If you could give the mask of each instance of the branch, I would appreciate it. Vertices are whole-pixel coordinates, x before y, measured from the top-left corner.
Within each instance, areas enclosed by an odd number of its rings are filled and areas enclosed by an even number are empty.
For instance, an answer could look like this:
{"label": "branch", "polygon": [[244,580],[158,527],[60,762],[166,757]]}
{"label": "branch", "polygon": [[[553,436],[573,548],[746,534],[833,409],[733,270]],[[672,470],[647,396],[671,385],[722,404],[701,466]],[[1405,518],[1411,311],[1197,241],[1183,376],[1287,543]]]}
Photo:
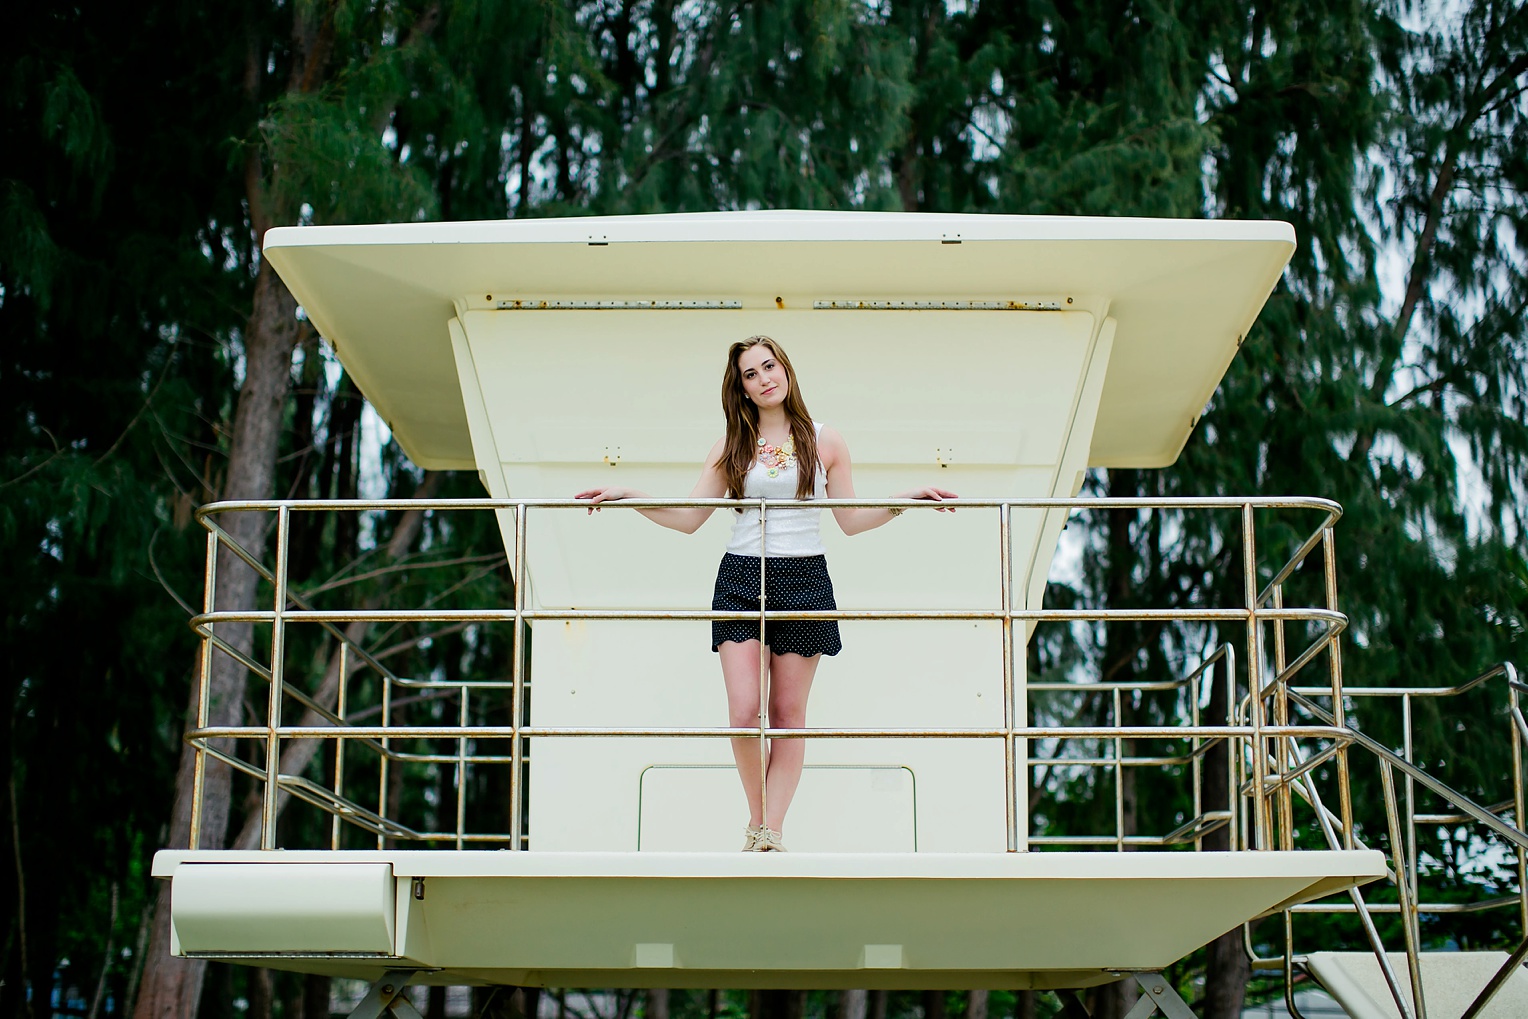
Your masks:
{"label": "branch", "polygon": [[[263,250],[263,238],[271,225],[264,199],[264,184],[259,141],[249,141],[245,147],[244,174],[245,200],[248,206],[256,252]],[[243,82],[244,99],[253,107],[258,103],[263,64],[258,32],[252,16],[247,16],[245,64]]]}
{"label": "branch", "polygon": [[493,553],[475,556],[467,556],[451,559],[431,561],[417,557],[406,557],[397,563],[343,579],[332,579],[300,593],[306,598],[322,593],[408,569],[426,568],[430,569],[478,563],[493,563],[495,568],[507,559],[506,553]]}
{"label": "branch", "polygon": [[1388,407],[1397,408],[1426,393],[1436,393],[1442,391],[1447,386],[1447,378],[1440,377],[1427,383],[1416,386],[1390,403]]}
{"label": "branch", "polygon": [[[1371,398],[1378,402],[1388,388],[1431,270],[1431,254],[1442,218],[1445,200],[1453,185],[1458,163],[1458,149],[1474,124],[1496,98],[1528,71],[1528,53],[1516,57],[1495,79],[1478,89],[1447,134],[1444,158],[1428,200],[1426,216],[1417,240],[1402,306],[1392,331],[1390,348],[1370,387]],[[1364,435],[1355,446],[1355,451],[1366,455],[1373,441],[1373,435]]]}
{"label": "branch", "polygon": [[38,425],[39,429],[53,442],[55,449],[54,453],[16,477],[0,484],[0,489],[16,484],[22,481],[43,469],[49,464],[67,452],[59,443],[56,437],[45,427]]}
{"label": "branch", "polygon": [[152,570],[161,587],[177,604],[188,616],[195,616],[199,614],[198,610],[193,607],[172,587],[160,568],[154,552],[155,543],[159,534],[162,530],[162,526],[156,528],[151,536],[147,548],[147,557]]}
{"label": "branch", "polygon": [[9,779],[9,791],[13,848],[17,885],[16,920],[19,932],[20,959],[22,975],[22,991],[21,996],[24,1015],[31,1017],[34,1013],[32,1006],[32,990],[26,912],[26,890],[19,824],[19,809],[14,764]]}
{"label": "branch", "polygon": [[[462,621],[443,628],[422,633],[369,654],[371,658],[380,661],[412,649],[427,640],[433,640],[462,631],[476,624],[472,622]],[[352,664],[352,672],[360,671],[365,664]]]}
{"label": "branch", "polygon": [[[484,567],[469,574],[456,584],[438,593],[424,602],[420,607],[427,609],[435,605],[450,595],[498,569],[498,564]],[[389,638],[406,624],[402,622],[397,622],[377,636],[378,641]]]}
{"label": "branch", "polygon": [[100,1008],[105,996],[108,975],[111,967],[114,945],[115,925],[117,921],[119,905],[119,887],[117,882],[113,881],[110,886],[110,904],[106,943],[104,948],[102,966],[86,1019],[97,1019],[100,1013]]}

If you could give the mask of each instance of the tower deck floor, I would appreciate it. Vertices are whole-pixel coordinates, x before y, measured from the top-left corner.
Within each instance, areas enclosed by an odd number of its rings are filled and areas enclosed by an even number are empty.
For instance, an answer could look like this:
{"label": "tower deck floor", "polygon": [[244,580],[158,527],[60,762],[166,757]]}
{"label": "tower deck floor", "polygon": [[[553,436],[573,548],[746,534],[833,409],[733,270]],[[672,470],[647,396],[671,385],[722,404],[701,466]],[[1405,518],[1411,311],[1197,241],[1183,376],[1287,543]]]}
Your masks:
{"label": "tower deck floor", "polygon": [[1123,972],[1159,970],[1247,920],[1385,876],[1385,857],[1378,851],[1226,852],[1047,852],[997,854],[553,853],[493,851],[162,851],[155,856],[154,874],[172,879],[176,952],[307,972],[375,979],[388,970],[419,968],[421,983],[544,986],[1043,989],[1101,984]]}

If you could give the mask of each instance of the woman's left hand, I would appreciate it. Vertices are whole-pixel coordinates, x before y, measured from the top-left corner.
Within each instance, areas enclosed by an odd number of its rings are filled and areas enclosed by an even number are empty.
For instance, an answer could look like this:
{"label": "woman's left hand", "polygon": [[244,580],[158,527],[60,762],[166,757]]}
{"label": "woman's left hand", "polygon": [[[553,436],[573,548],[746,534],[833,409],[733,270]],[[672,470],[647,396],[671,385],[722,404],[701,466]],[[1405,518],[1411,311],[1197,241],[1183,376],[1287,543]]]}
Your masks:
{"label": "woman's left hand", "polygon": [[[904,499],[910,499],[939,502],[958,499],[957,493],[935,487],[926,487],[896,494],[893,498]],[[936,512],[954,512],[956,507],[952,506],[938,506]]]}

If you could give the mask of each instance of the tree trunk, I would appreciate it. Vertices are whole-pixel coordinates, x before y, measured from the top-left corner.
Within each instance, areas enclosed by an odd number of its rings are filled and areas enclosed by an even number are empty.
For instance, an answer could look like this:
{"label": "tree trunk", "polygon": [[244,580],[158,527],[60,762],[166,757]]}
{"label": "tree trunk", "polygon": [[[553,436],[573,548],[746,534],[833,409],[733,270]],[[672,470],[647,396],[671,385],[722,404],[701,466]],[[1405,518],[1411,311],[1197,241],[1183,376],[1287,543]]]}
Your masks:
{"label": "tree trunk", "polygon": [[[256,284],[253,309],[245,334],[245,376],[236,407],[223,500],[266,500],[273,497],[277,449],[290,382],[291,362],[296,336],[295,301],[267,263],[262,262]],[[170,884],[162,881],[134,1019],[185,1019],[196,1014],[205,972],[205,961],[177,959],[170,955]],[[239,725],[248,671],[227,654],[215,653],[208,678],[208,723],[212,726]],[[205,768],[199,848],[223,848],[230,814],[231,769],[210,759]],[[220,608],[238,608],[253,605],[259,575],[226,550],[218,557],[214,604]],[[185,745],[177,774],[170,837],[171,846],[189,846],[195,754]],[[264,554],[268,520],[266,514],[238,513],[225,515],[221,523],[229,535],[257,559]],[[246,623],[219,624],[218,636],[248,655],[253,651],[253,627]],[[188,723],[195,725],[199,684],[193,684],[187,711]]]}
{"label": "tree trunk", "polygon": [[540,988],[526,988],[511,986],[473,988],[472,999],[472,1015],[485,1019],[535,1019],[539,1012]]}
{"label": "tree trunk", "polygon": [[806,1002],[806,992],[797,990],[756,990],[750,993],[750,1019],[804,1019]]}
{"label": "tree trunk", "polygon": [[[1117,609],[1134,607],[1139,601],[1135,578],[1138,554],[1132,537],[1139,511],[1128,508],[1110,508],[1107,512],[1107,541],[1106,608]],[[1136,661],[1142,642],[1139,624],[1122,621],[1109,624],[1105,635],[1104,682],[1131,683],[1146,678],[1137,674]],[[1098,988],[1089,996],[1094,1002],[1092,1011],[1096,1019],[1119,1019],[1128,1013],[1139,996],[1134,980],[1121,980]],[[1118,831],[1124,836],[1136,835],[1138,810],[1135,769],[1120,768],[1114,778],[1118,781],[1121,806]],[[1113,497],[1135,497],[1140,495],[1140,479],[1136,470],[1110,469],[1108,477],[1108,496]],[[1120,715],[1112,719],[1115,726],[1133,723],[1132,697],[1125,692],[1120,699]],[[1120,753],[1128,757],[1134,754],[1133,740],[1121,740]]]}
{"label": "tree trunk", "polygon": [[[413,545],[423,525],[425,515],[423,510],[408,510],[401,517],[387,546],[385,562],[401,559]],[[283,774],[300,774],[305,771],[326,741],[306,739],[297,739],[287,742],[281,753],[278,771]],[[337,708],[339,687],[343,678],[340,674],[341,657],[336,646],[317,690],[310,692],[313,699],[331,710]],[[262,817],[258,810],[251,810],[242,828],[231,844],[231,848],[248,850],[259,847]],[[445,476],[442,472],[427,472],[415,494],[416,499],[429,499],[437,492]],[[346,639],[353,644],[361,644],[371,624],[364,620],[347,623],[344,632]],[[316,727],[327,724],[323,716],[308,708],[296,724],[306,727]],[[386,593],[377,593],[364,601],[361,607],[366,610],[380,608]],[[284,789],[278,796],[277,818],[291,797]],[[389,790],[389,803],[396,807],[401,789],[401,785]],[[392,776],[401,783],[403,769],[395,769]],[[352,669],[360,666],[352,655],[350,662]]]}
{"label": "tree trunk", "polygon": [[331,977],[309,974],[302,977],[302,1019],[331,1019]]}
{"label": "tree trunk", "polygon": [[965,1015],[965,1019],[988,1019],[989,1007],[989,992],[985,990],[970,990],[968,994]]}
{"label": "tree trunk", "polygon": [[246,1013],[247,1019],[273,1019],[274,990],[271,970],[264,968],[257,968],[248,971],[248,1009]]}
{"label": "tree trunk", "polygon": [[[1206,984],[1201,1006],[1204,1019],[1238,1019],[1243,1011],[1246,988],[1251,976],[1250,963],[1246,956],[1242,940],[1242,929],[1237,927],[1212,941],[1207,948]],[[1229,750],[1225,741],[1217,741],[1205,754],[1202,803],[1205,810],[1227,810],[1230,804]],[[1221,670],[1219,666],[1202,723],[1208,725],[1229,725],[1229,697]],[[1204,837],[1204,850],[1224,852],[1231,849],[1231,827],[1229,823]]]}
{"label": "tree trunk", "polygon": [[670,991],[665,988],[654,988],[646,991],[644,1006],[644,1019],[669,1019],[670,1011]]}
{"label": "tree trunk", "polygon": [[1201,1006],[1203,1019],[1239,1019],[1244,1009],[1246,988],[1251,976],[1251,968],[1242,943],[1242,928],[1238,927],[1211,942],[1207,948],[1207,966],[1205,991]]}
{"label": "tree trunk", "polygon": [[841,993],[838,1019],[867,1019],[868,994],[867,990],[846,990]]}

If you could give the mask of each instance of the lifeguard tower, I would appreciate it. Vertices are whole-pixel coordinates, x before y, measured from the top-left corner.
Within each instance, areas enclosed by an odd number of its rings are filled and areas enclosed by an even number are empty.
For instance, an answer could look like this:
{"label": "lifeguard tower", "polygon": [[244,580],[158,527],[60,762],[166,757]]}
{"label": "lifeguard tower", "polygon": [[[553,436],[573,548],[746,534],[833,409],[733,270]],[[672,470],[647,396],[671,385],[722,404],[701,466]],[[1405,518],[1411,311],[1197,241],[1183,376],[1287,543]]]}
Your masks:
{"label": "lifeguard tower", "polygon": [[[1198,610],[1045,609],[1046,579],[1087,467],[1161,467],[1174,461],[1294,250],[1292,229],[1279,223],[769,212],[271,230],[264,251],[409,456],[423,468],[477,470],[490,499],[416,504],[437,512],[495,512],[516,582],[515,603],[450,615],[515,628],[508,680],[462,688],[462,725],[394,725],[385,714],[387,691],[442,682],[393,674],[337,628],[352,619],[445,619],[443,612],[315,610],[286,585],[280,539],[271,565],[250,561],[273,584],[274,608],[211,605],[196,622],[211,654],[228,653],[215,628],[231,614],[271,625],[272,654],[246,665],[277,689],[266,724],[191,731],[198,752],[228,761],[263,782],[267,820],[262,850],[172,849],[157,854],[154,873],[172,880],[177,953],[374,980],[362,1012],[406,1011],[405,983],[679,987],[1082,988],[1137,973],[1151,1006],[1179,1019],[1189,1010],[1156,972],[1244,922],[1342,892],[1387,875],[1387,858],[1356,834],[1346,790],[1348,752],[1361,737],[1345,723],[1331,529],[1341,509],[1320,499],[1137,500],[1132,508],[1225,514],[1247,565],[1242,603]],[[864,503],[910,485],[936,483],[964,497],[953,518],[917,504],[890,526],[850,539],[824,524],[847,649],[820,669],[807,730],[731,730],[708,639],[709,593],[732,502],[693,537],[654,528],[623,503],[591,518],[568,495],[606,481],[681,498],[722,427],[717,397],[727,345],[760,332],[786,345],[813,411],[847,437]],[[1184,715],[1175,726],[1126,726],[1118,714],[1099,727],[1030,718],[1042,685],[1027,678],[1025,647],[1036,625],[1098,619],[1203,620],[1242,634],[1182,679]],[[388,760],[429,759],[457,769],[510,768],[506,829],[482,832],[421,828],[388,808],[385,784],[369,802],[343,781],[250,766],[215,740],[259,740],[275,762],[285,742],[319,738]],[[1035,749],[1113,774],[1141,765],[1177,768],[1194,808],[1141,831],[1039,835],[1030,806]],[[744,815],[726,739],[735,736],[810,739],[807,770],[790,816],[787,854],[737,852]],[[322,626],[382,683],[383,720],[358,723],[285,679],[279,634],[294,626]],[[273,820],[290,795],[377,835],[377,850],[278,848]],[[318,512],[346,507],[277,502],[208,507],[212,560],[228,540],[220,514]],[[1286,549],[1259,545],[1260,515],[1303,514],[1305,536]],[[1284,605],[1282,584],[1307,563],[1327,574],[1319,605]],[[1203,801],[1202,774],[1211,748],[1224,748],[1226,802]],[[1295,850],[1296,802],[1316,811],[1327,848]],[[467,725],[468,695],[504,703],[509,725]],[[1200,689],[1222,683],[1233,717],[1202,721]],[[1314,780],[1335,767],[1340,788],[1328,807]],[[1233,852],[1202,852],[1206,835],[1224,828]],[[1326,664],[1320,685],[1296,689],[1294,677]],[[302,725],[282,716],[283,702],[316,712]],[[1486,811],[1501,838],[1521,839],[1517,827]],[[1163,749],[1121,757],[1122,738]],[[1314,637],[1286,651],[1285,626]],[[1395,968],[1377,958],[1402,1009]]]}

